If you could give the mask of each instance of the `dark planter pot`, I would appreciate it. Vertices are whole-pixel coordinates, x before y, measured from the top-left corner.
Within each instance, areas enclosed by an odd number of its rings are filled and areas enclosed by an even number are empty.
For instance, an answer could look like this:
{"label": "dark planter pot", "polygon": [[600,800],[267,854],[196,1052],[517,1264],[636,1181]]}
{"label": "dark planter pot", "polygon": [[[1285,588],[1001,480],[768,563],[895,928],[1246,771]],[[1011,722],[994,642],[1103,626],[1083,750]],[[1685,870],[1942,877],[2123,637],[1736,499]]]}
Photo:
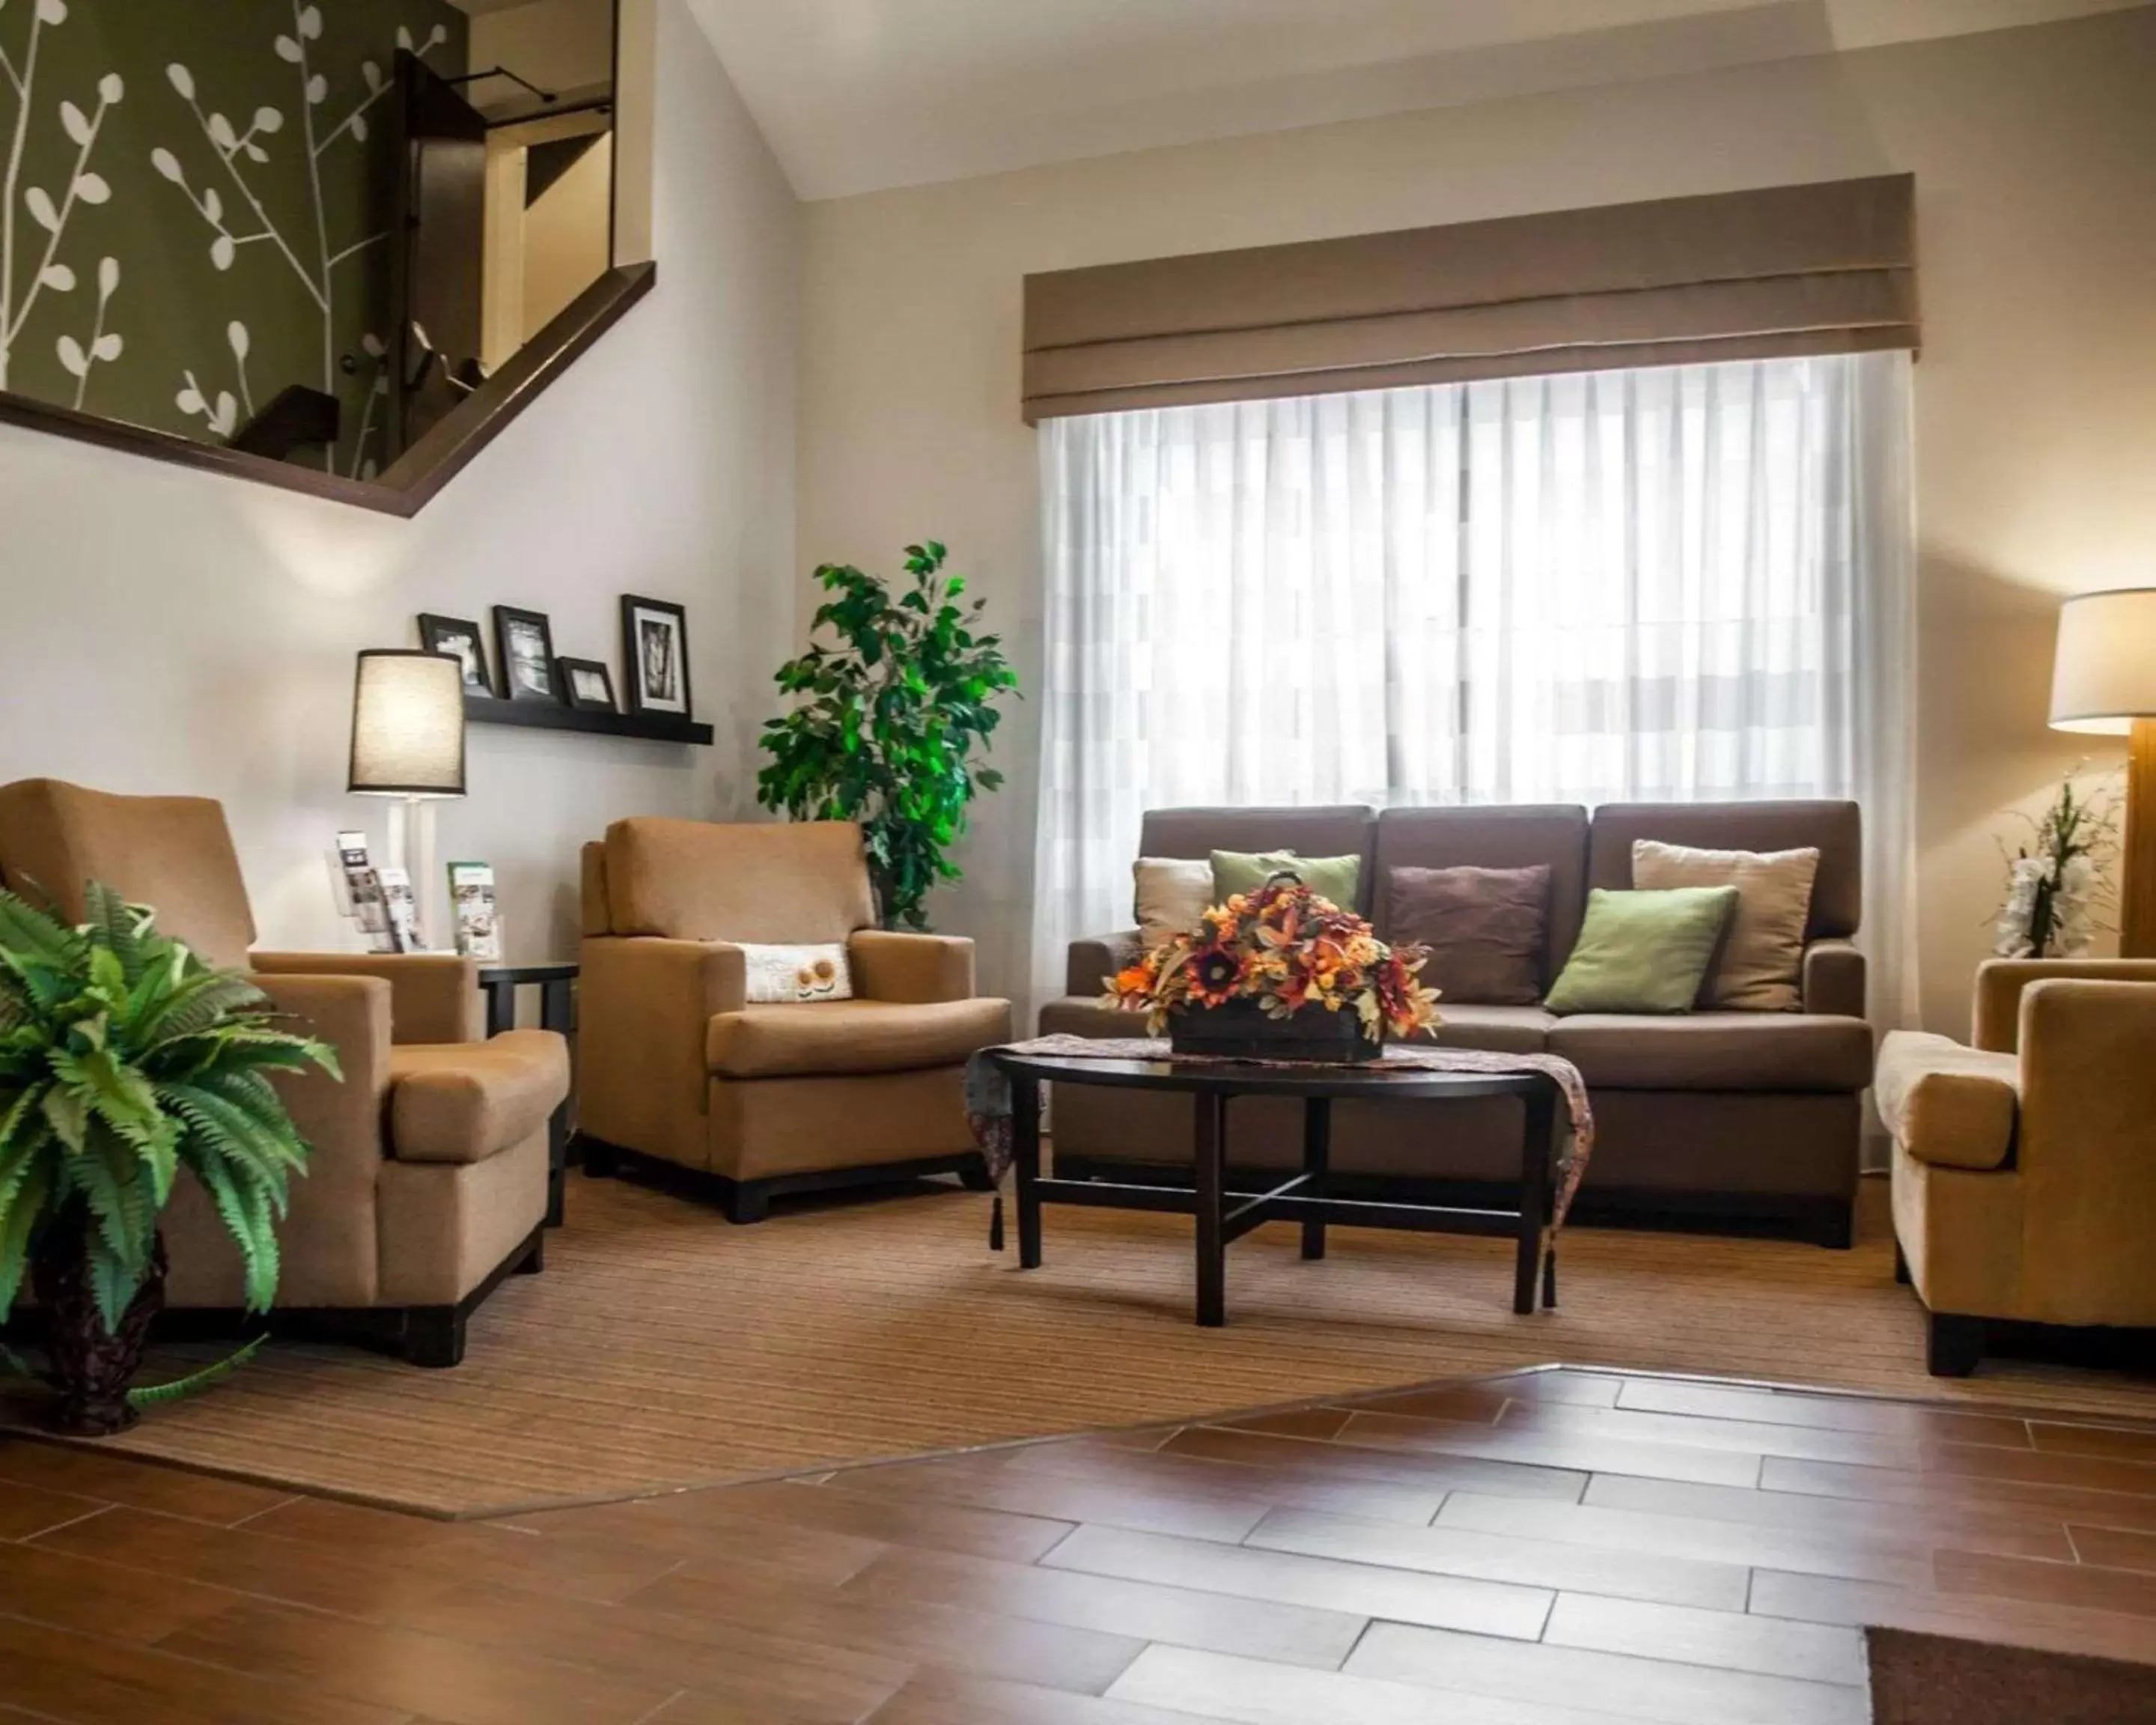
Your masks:
{"label": "dark planter pot", "polygon": [[62,1398],[51,1420],[56,1431],[79,1435],[110,1435],[132,1426],[140,1416],[126,1399],[140,1365],[151,1323],[164,1307],[167,1260],[162,1231],[155,1240],[150,1267],[115,1333],[107,1332],[95,1296],[85,1247],[85,1223],[64,1219],[49,1231],[32,1266],[32,1285],[45,1326],[50,1375]]}
{"label": "dark planter pot", "polygon": [[1233,1059],[1294,1060],[1340,1064],[1370,1061],[1381,1057],[1382,1043],[1365,1032],[1358,1015],[1310,1005],[1282,1019],[1269,1017],[1256,1001],[1239,999],[1216,1008],[1183,1009],[1170,1014],[1168,1022],[1171,1048],[1177,1052]]}

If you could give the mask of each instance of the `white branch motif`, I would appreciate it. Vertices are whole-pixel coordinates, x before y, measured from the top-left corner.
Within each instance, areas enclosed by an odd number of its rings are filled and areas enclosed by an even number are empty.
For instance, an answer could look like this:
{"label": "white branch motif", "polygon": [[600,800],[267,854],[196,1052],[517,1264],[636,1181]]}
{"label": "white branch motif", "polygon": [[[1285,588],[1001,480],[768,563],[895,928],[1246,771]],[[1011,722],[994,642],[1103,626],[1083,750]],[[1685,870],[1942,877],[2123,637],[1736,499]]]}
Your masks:
{"label": "white branch motif", "polygon": [[[274,37],[273,49],[297,74],[300,142],[308,167],[309,205],[290,230],[271,213],[245,172],[245,164],[266,164],[271,157],[263,141],[284,130],[285,114],[273,106],[258,107],[243,131],[222,112],[204,109],[189,67],[177,62],[167,67],[167,79],[195,118],[199,132],[258,224],[250,233],[235,233],[226,221],[221,200],[213,187],[196,190],[178,157],[162,147],[151,152],[153,167],[178,187],[212,232],[210,261],[219,273],[231,270],[242,247],[266,241],[274,245],[321,316],[321,389],[333,396],[337,385],[336,269],[390,235],[385,231],[364,236],[339,249],[332,249],[320,161],[341,137],[363,143],[368,136],[365,115],[393,88],[372,59],[362,63],[367,92],[336,126],[318,133],[315,116],[330,95],[327,77],[315,69],[310,47],[323,36],[322,11],[316,0],[291,0],[292,27]],[[230,436],[242,402],[250,415],[254,409],[245,370],[244,330],[236,323],[229,329],[239,367],[238,398],[225,391],[211,397],[190,370],[177,398],[182,412],[203,419],[218,435]],[[372,434],[376,398],[387,382],[378,362],[352,459],[357,469]],[[398,28],[396,45],[423,59],[449,40],[447,28],[437,24],[423,44],[415,44],[408,28]],[[336,450],[324,451],[324,465],[335,470]]]}
{"label": "white branch motif", "polygon": [[90,372],[95,364],[116,362],[122,355],[125,343],[121,333],[105,330],[106,309],[120,280],[120,267],[117,259],[109,255],[101,259],[98,274],[99,292],[95,317],[90,339],[86,347],[68,335],[60,336],[56,345],[59,359],[65,370],[78,380],[73,405],[78,412],[84,408]]}
{"label": "white branch motif", "polygon": [[[72,293],[76,285],[75,271],[59,257],[70,222],[79,205],[101,206],[112,196],[109,183],[89,165],[108,112],[124,95],[124,81],[115,73],[99,80],[95,112],[88,115],[72,100],[59,100],[56,110],[63,131],[78,152],[58,203],[44,187],[21,183],[31,119],[36,107],[38,63],[44,33],[64,23],[69,17],[68,0],[32,0],[28,33],[19,62],[0,49],[0,70],[17,97],[3,171],[0,171],[0,390],[8,387],[11,361],[30,315],[44,293]],[[62,364],[77,380],[76,402],[79,406],[90,365],[118,357],[122,338],[102,328],[110,287],[101,290],[96,322],[88,349],[69,336],[55,343]],[[44,234],[44,244],[19,298],[17,266],[18,207]],[[109,274],[116,283],[116,266],[108,259],[99,272],[101,287]]]}

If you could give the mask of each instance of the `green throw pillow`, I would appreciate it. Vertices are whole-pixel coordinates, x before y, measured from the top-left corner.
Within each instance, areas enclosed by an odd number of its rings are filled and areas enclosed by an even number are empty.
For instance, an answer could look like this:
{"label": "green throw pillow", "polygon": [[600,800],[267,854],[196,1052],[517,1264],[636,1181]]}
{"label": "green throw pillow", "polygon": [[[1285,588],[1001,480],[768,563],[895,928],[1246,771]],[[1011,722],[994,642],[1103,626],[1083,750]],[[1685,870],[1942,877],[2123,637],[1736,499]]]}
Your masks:
{"label": "green throw pillow", "polygon": [[1736,886],[1625,891],[1596,889],[1589,893],[1584,920],[1569,959],[1544,1004],[1553,1013],[1679,1014],[1691,1009],[1738,900]]}
{"label": "green throw pillow", "polygon": [[1355,855],[1324,858],[1302,858],[1291,852],[1242,853],[1215,850],[1211,854],[1215,903],[1236,895],[1254,891],[1264,886],[1270,876],[1284,870],[1294,872],[1305,886],[1343,910],[1355,909],[1362,858]]}

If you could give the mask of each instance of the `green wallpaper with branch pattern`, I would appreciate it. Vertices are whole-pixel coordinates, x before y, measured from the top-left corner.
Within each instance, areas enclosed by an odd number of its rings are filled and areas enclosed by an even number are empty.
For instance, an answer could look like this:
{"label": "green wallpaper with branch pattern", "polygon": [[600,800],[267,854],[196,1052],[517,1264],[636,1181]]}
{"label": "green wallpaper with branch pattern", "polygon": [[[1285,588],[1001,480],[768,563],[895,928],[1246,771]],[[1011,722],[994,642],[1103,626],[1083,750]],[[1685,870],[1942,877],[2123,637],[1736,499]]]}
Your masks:
{"label": "green wallpaper with branch pattern", "polygon": [[285,386],[300,382],[339,397],[343,429],[336,450],[300,450],[294,459],[365,477],[382,459],[377,390],[390,315],[388,231],[394,147],[388,132],[392,58],[400,44],[449,75],[465,70],[466,18],[444,0],[0,0],[0,388],[205,441],[224,442]]}

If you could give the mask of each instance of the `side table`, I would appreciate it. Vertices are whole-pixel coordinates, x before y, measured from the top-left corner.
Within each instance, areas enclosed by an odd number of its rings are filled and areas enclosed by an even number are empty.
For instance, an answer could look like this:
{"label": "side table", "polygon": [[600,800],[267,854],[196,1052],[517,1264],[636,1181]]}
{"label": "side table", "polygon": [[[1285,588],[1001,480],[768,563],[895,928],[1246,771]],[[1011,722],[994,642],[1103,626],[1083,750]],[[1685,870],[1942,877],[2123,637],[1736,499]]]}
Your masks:
{"label": "side table", "polygon": [[[540,963],[481,965],[479,984],[485,1002],[485,1034],[490,1039],[515,1026],[516,988],[527,983],[541,989],[541,1028],[567,1034],[573,1024],[573,984],[580,969],[575,962],[552,961]],[[557,1228],[563,1221],[570,1106],[567,1099],[551,1117],[548,1129],[549,1179],[547,1224]]]}

